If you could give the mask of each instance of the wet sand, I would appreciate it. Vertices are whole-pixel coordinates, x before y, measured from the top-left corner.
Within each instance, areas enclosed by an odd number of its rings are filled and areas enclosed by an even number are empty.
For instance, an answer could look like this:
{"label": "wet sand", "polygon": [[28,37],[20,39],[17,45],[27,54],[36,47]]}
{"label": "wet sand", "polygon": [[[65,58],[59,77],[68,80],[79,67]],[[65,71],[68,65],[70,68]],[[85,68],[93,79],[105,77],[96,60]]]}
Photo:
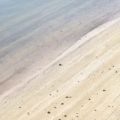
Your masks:
{"label": "wet sand", "polygon": [[7,92],[0,99],[0,119],[3,120],[64,120],[112,120],[119,119],[120,111],[119,112],[120,98],[120,81],[119,83],[120,74],[120,18],[107,23],[95,29],[87,34],[83,37],[76,43],[64,53],[54,61],[34,78],[25,83],[17,88]]}

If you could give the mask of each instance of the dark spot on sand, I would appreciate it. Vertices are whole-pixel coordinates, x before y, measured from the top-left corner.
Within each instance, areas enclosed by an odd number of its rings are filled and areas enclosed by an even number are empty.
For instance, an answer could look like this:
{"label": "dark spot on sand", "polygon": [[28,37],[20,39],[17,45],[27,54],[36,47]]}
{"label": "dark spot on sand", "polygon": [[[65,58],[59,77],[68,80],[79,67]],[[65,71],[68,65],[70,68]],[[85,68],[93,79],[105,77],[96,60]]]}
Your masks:
{"label": "dark spot on sand", "polygon": [[20,105],[18,108],[22,108]]}
{"label": "dark spot on sand", "polygon": [[67,117],[67,115],[64,115],[64,117]]}
{"label": "dark spot on sand", "polygon": [[91,99],[92,98],[87,99],[90,101]]}
{"label": "dark spot on sand", "polygon": [[51,114],[51,112],[49,111],[46,113]]}
{"label": "dark spot on sand", "polygon": [[60,120],[62,119],[57,119]]}
{"label": "dark spot on sand", "polygon": [[113,65],[112,67],[114,68],[116,66]]}
{"label": "dark spot on sand", "polygon": [[67,96],[64,98],[71,98],[71,96]]}
{"label": "dark spot on sand", "polygon": [[30,115],[30,112],[27,112],[27,115]]}
{"label": "dark spot on sand", "polygon": [[53,107],[56,109],[58,107]]}
{"label": "dark spot on sand", "polygon": [[107,91],[105,90],[107,89],[103,89],[103,92]]}
{"label": "dark spot on sand", "polygon": [[61,103],[61,105],[64,105],[64,103]]}
{"label": "dark spot on sand", "polygon": [[98,111],[96,109],[93,111]]}
{"label": "dark spot on sand", "polygon": [[62,66],[61,62],[59,65],[60,66]]}

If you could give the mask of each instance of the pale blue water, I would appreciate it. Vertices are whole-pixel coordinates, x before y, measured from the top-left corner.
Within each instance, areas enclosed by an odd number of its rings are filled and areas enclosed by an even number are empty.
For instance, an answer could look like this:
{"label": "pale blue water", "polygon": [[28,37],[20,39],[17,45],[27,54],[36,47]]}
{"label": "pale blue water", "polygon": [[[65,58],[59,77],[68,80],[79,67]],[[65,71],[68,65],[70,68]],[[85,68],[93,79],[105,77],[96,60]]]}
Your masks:
{"label": "pale blue water", "polygon": [[30,70],[33,65],[39,64],[35,70],[33,70],[34,74],[38,69],[41,69],[51,62],[53,60],[71,46],[84,35],[93,29],[104,23],[117,17],[119,17],[120,13],[120,0],[0,0],[0,80],[0,84],[5,83],[2,81],[12,80],[16,75],[16,79],[20,75],[24,74],[24,70]]}

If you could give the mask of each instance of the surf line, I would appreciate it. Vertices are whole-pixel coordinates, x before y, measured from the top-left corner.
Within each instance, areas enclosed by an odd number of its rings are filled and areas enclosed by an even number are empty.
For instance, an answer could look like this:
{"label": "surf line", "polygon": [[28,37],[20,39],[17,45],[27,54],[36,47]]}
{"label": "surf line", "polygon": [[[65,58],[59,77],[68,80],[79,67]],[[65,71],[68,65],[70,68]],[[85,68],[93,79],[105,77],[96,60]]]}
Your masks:
{"label": "surf line", "polygon": [[101,33],[102,32],[103,32],[112,26],[118,23],[119,21],[120,23],[120,18],[116,18],[118,19],[115,19],[111,21],[109,21],[101,25],[89,32],[80,39],[69,48],[62,54],[59,56],[49,64],[41,70],[37,72],[29,78],[28,77],[25,81],[18,85],[12,88],[8,91],[4,93],[1,95],[0,96],[0,100],[4,99],[4,98],[13,92],[20,88],[24,86],[28,83],[34,79],[38,78],[42,73],[48,69],[49,69],[49,67],[55,64],[64,57],[66,56],[77,49],[79,47],[83,45],[89,41],[94,37]]}

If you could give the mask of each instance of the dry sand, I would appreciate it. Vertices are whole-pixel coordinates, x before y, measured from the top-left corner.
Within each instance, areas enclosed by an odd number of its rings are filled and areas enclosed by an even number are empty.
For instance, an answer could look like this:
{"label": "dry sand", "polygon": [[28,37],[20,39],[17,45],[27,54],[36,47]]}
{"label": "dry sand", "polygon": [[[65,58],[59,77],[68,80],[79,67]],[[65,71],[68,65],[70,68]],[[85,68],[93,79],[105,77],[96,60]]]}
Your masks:
{"label": "dry sand", "polygon": [[89,33],[80,40],[60,57],[53,62],[40,73],[38,73],[36,77],[22,84],[16,88],[12,89],[4,94],[0,98],[0,120],[120,120],[120,59],[120,19],[117,19],[102,26]]}

